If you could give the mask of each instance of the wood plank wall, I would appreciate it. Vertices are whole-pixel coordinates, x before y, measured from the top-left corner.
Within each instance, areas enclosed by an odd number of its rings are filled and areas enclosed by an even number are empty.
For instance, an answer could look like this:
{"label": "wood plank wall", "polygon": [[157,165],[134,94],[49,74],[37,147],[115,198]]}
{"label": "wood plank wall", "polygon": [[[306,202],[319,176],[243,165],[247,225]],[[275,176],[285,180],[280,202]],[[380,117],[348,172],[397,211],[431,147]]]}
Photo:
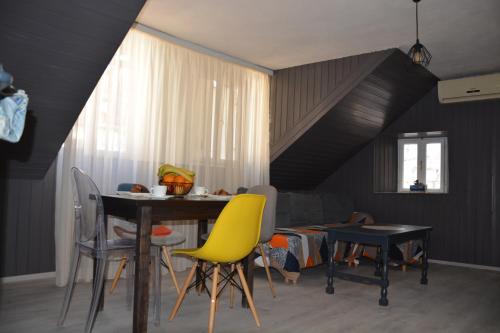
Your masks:
{"label": "wood plank wall", "polygon": [[391,52],[389,51],[376,52],[288,68],[276,71],[271,79],[270,106],[270,138],[271,160],[275,158],[288,147],[322,116],[327,112],[365,76]]}
{"label": "wood plank wall", "polygon": [[5,165],[0,177],[25,179],[29,178],[38,179],[43,178],[80,113],[95,86],[145,3],[145,0],[130,0],[112,1],[90,0],[81,1],[75,0],[24,0],[22,1],[1,1],[0,12],[0,59],[5,69],[14,76],[14,84],[17,88],[25,90],[29,96],[29,115],[24,133],[19,143],[15,144],[0,141],[0,150],[2,158],[11,160]]}
{"label": "wood plank wall", "polygon": [[43,179],[36,180],[28,179],[0,179],[0,188],[3,195],[0,199],[0,221],[0,277],[55,271],[54,213],[55,207],[55,188],[56,162],[54,162]]}
{"label": "wood plank wall", "polygon": [[374,192],[397,192],[398,183],[398,157],[397,134],[390,135],[385,132],[383,135],[379,135],[373,142],[373,156],[374,160],[373,171],[373,186]]}
{"label": "wood plank wall", "polygon": [[356,209],[373,214],[377,222],[399,223],[419,225],[430,225],[434,227],[431,237],[430,257],[436,259],[484,265],[500,266],[500,224],[498,212],[500,205],[500,185],[498,177],[500,173],[500,136],[497,132],[500,121],[500,100],[439,105],[435,88],[389,127],[382,135],[409,132],[419,132],[443,130],[448,132],[449,164],[449,194],[376,194],[373,187],[375,162],[384,164],[384,159],[374,157],[374,142],[366,147],[353,157],[316,189],[320,191],[331,191],[347,193],[354,199]]}
{"label": "wood plank wall", "polygon": [[[434,75],[422,67],[412,65],[410,59],[397,48],[377,53],[352,57],[278,71],[275,76],[276,91],[271,91],[274,118],[272,134],[280,137],[271,146],[270,183],[282,190],[307,190],[314,189],[347,160],[376,137],[379,133],[413,105],[435,86],[437,79]],[[298,90],[309,105],[304,105],[305,109],[299,109],[297,89],[290,93],[290,87],[297,83],[295,71],[309,71],[314,74],[312,83],[306,82]],[[348,70],[343,67],[337,68],[339,64],[347,64]],[[311,89],[305,93],[305,86]],[[341,70],[343,74],[338,74],[336,70]],[[295,116],[301,111],[300,117]]]}

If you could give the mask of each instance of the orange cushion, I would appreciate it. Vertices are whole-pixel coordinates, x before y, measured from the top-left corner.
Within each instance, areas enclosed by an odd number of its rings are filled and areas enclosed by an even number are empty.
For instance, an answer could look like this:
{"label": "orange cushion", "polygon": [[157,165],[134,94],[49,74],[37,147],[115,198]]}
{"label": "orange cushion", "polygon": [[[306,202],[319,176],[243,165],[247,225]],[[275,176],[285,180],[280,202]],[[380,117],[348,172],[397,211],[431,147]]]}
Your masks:
{"label": "orange cushion", "polygon": [[285,236],[287,235],[274,234],[270,242],[271,246],[274,248],[283,248],[287,249],[288,247],[288,238]]}
{"label": "orange cushion", "polygon": [[161,225],[159,226],[153,226],[152,233],[153,236],[167,236],[171,234],[172,232],[172,230],[165,226]]}

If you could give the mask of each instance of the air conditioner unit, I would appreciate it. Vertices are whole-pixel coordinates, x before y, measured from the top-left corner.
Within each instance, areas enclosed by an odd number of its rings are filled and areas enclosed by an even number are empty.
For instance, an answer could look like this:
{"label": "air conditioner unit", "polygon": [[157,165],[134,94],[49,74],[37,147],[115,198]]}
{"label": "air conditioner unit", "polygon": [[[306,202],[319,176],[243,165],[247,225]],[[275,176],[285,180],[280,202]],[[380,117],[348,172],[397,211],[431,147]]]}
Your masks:
{"label": "air conditioner unit", "polygon": [[440,103],[449,103],[500,98],[500,73],[496,74],[493,74],[456,79],[441,81],[438,82],[438,95]]}

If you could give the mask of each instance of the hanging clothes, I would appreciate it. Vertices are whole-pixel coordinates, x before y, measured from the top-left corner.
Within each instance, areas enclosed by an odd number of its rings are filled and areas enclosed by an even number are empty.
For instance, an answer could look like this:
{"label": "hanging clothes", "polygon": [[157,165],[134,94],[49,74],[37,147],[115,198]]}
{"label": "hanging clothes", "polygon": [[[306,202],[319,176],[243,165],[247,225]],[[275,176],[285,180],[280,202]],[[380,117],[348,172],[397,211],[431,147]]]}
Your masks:
{"label": "hanging clothes", "polygon": [[0,138],[9,142],[14,143],[18,142],[22,135],[24,128],[28,102],[28,97],[24,90],[19,90],[11,96],[2,98],[0,101]]}

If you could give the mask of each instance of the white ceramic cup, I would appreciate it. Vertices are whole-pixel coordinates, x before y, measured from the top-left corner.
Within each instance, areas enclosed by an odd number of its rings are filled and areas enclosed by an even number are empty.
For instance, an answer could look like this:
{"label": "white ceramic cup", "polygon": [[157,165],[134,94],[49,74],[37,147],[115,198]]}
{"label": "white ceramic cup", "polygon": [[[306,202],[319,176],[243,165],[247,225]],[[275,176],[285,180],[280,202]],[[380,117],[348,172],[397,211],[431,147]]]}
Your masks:
{"label": "white ceramic cup", "polygon": [[197,195],[207,195],[208,193],[208,189],[206,187],[200,186],[194,186],[193,191],[194,194]]}
{"label": "white ceramic cup", "polygon": [[161,197],[166,195],[167,187],[163,185],[153,185],[150,190],[151,194],[156,197]]}

